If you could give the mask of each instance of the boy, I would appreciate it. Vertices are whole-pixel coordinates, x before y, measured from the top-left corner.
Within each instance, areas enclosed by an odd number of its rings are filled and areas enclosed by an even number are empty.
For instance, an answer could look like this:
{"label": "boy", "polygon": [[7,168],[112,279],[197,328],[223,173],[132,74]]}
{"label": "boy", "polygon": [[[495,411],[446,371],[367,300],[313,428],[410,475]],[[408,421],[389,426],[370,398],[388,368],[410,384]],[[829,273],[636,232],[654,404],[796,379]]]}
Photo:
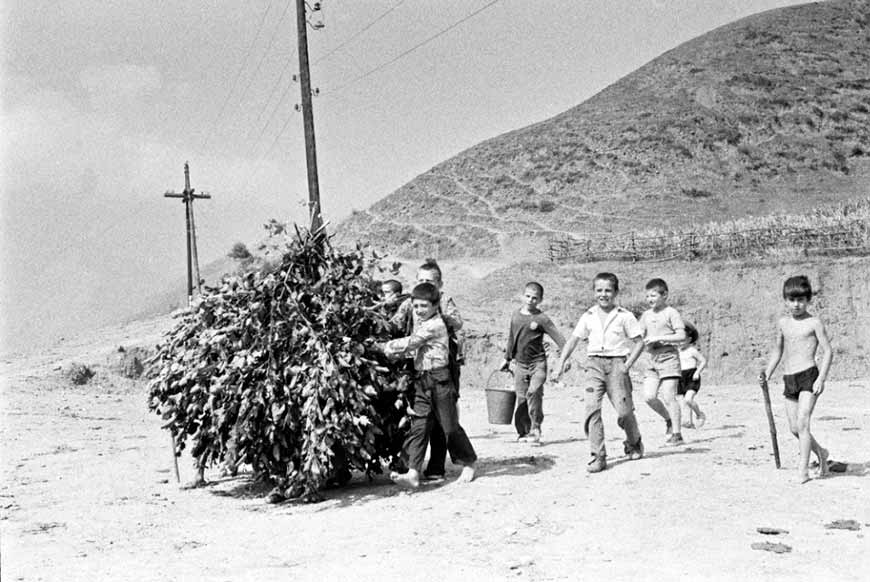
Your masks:
{"label": "boy", "polygon": [[552,322],[538,307],[543,297],[543,286],[536,282],[528,282],[524,289],[522,307],[512,315],[508,335],[508,342],[501,370],[508,370],[512,358],[516,361],[514,373],[515,390],[517,395],[517,406],[514,420],[519,442],[529,442],[535,445],[540,444],[541,426],[544,417],[542,409],[543,387],[547,377],[547,356],[542,339],[545,333],[556,342],[560,350],[565,346],[565,339]]}
{"label": "boy", "polygon": [[[456,341],[456,347],[461,352],[462,346],[462,338],[459,334],[463,326],[463,320],[452,298],[441,293],[443,284],[441,268],[434,259],[428,258],[418,269],[416,276],[418,284],[426,282],[434,285],[440,293],[439,310],[448,328],[448,333],[453,335]],[[447,444],[444,432],[437,421],[431,430],[430,439],[431,455],[424,474],[425,478],[433,480],[444,479],[447,451]],[[406,336],[412,333],[414,326],[414,316],[411,299],[409,298],[401,303],[391,321],[396,332]],[[456,389],[456,397],[458,400],[459,388],[459,367],[462,362],[462,354],[457,352],[451,366],[452,379]]]}
{"label": "boy", "polygon": [[643,457],[644,450],[634,411],[632,388],[629,371],[643,349],[641,328],[631,312],[615,304],[619,289],[618,277],[611,273],[598,273],[592,283],[597,304],[581,315],[575,330],[563,347],[557,366],[556,381],[562,376],[568,358],[581,340],[587,340],[587,359],[584,364],[585,408],[584,429],[589,439],[592,458],[587,467],[587,472],[596,473],[606,469],[606,453],[601,408],[603,397],[606,393],[617,413],[619,426],[626,432],[624,450],[632,461]]}
{"label": "boy", "polygon": [[448,366],[448,330],[440,311],[441,294],[437,287],[430,283],[420,283],[413,288],[411,299],[415,322],[413,333],[406,337],[389,341],[382,346],[385,354],[391,357],[413,357],[414,363],[413,391],[410,397],[411,418],[409,431],[404,444],[404,450],[410,468],[406,474],[391,473],[391,479],[400,485],[412,488],[419,487],[423,464],[431,430],[436,422],[441,426],[445,434],[447,447],[455,463],[464,465],[458,482],[469,482],[474,479],[476,454],[463,428],[459,425],[456,403],[456,390]]}
{"label": "boy", "polygon": [[383,299],[380,304],[383,308],[385,313],[388,318],[392,318],[398,310],[401,304],[405,302],[410,296],[402,293],[403,289],[402,284],[398,281],[394,279],[381,282],[381,292]]}
{"label": "boy", "polygon": [[[819,476],[826,476],[828,472],[828,451],[819,445],[810,431],[810,419],[817,399],[824,390],[826,378],[832,361],[832,350],[823,324],[820,319],[808,313],[807,309],[812,297],[812,289],[807,276],[796,276],[785,280],[782,293],[789,315],[779,319],[775,344],[770,356],[769,363],[759,379],[764,382],[771,377],[779,362],[784,356],[783,377],[785,388],[784,393],[790,430],[799,439],[800,459],[798,470],[798,481],[802,484],[810,480],[808,469],[810,451],[816,454],[819,464]],[[820,368],[816,366],[815,358],[817,351],[822,351]]]}
{"label": "boy", "polygon": [[680,345],[679,352],[681,371],[681,378],[678,389],[677,398],[686,409],[686,422],[681,425],[685,428],[700,428],[706,423],[706,416],[701,410],[695,399],[701,384],[701,372],[706,368],[707,360],[696,346],[699,336],[697,329],[692,324],[686,323],[685,328],[687,339]]}
{"label": "boy", "polygon": [[[644,334],[643,342],[650,359],[645,375],[644,384],[644,394],[647,404],[656,412],[666,420],[666,446],[676,446],[684,444],[681,432],[681,414],[680,405],[676,398],[681,372],[678,346],[686,339],[685,327],[681,317],[677,310],[667,305],[668,289],[666,281],[655,277],[646,284],[646,299],[650,308],[641,315],[640,324]],[[664,399],[664,405],[658,397],[660,391]]]}

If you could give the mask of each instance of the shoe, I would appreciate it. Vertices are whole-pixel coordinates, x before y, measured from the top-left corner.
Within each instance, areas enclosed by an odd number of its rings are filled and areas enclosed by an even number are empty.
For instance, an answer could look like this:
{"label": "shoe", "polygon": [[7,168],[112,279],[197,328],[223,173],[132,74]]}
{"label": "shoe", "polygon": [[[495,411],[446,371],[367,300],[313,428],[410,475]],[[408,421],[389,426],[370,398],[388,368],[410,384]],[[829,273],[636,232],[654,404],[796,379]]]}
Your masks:
{"label": "shoe", "polygon": [[695,428],[699,429],[705,424],[706,420],[706,415],[703,413],[699,413],[696,418],[696,423]]}
{"label": "shoe", "polygon": [[540,429],[532,429],[527,437],[526,442],[534,446],[538,446],[541,444],[540,435]]}
{"label": "shoe", "polygon": [[637,443],[634,447],[630,447],[626,444],[626,452],[628,455],[629,460],[638,460],[643,458],[644,452],[644,447],[642,442],[643,441],[639,439]]}
{"label": "shoe", "polygon": [[672,428],[672,422],[669,418],[666,421],[666,433],[665,431],[666,436],[672,435],[673,431]]}
{"label": "shoe", "polygon": [[528,433],[523,435],[519,435],[516,440],[516,442],[525,443],[529,441],[529,437]]}
{"label": "shoe", "polygon": [[592,473],[597,473],[602,471],[606,469],[606,456],[597,457],[599,456],[593,456],[592,460],[588,463],[587,468],[587,472]]}
{"label": "shoe", "polygon": [[684,444],[684,439],[680,433],[673,433],[665,442],[665,446],[678,446]]}
{"label": "shoe", "polygon": [[[688,429],[694,429],[697,427],[691,422],[686,422],[682,424],[682,427]],[[699,421],[700,423],[700,418]]]}
{"label": "shoe", "polygon": [[445,472],[443,471],[439,472],[433,471],[426,469],[423,473],[423,480],[432,482],[443,481],[445,478]]}

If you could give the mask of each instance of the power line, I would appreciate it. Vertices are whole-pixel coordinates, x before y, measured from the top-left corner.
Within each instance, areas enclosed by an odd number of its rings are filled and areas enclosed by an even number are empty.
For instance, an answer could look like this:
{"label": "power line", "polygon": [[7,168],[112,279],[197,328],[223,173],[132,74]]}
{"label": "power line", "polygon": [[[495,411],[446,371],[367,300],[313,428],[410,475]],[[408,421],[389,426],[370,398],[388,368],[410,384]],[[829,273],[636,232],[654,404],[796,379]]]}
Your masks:
{"label": "power line", "polygon": [[450,31],[501,1],[502,0],[492,0],[485,5],[462,18],[403,52],[392,59],[375,67],[343,84],[332,91],[327,96],[335,95],[351,85],[356,83],[382,70]]}
{"label": "power line", "polygon": [[206,134],[200,149],[204,150],[212,133],[214,133],[234,90],[240,78],[250,56],[263,28],[267,16],[272,6],[272,2],[270,2],[263,14],[259,23],[255,36],[245,54],[243,60],[235,77],[225,98],[217,116],[213,122],[212,131]]}
{"label": "power line", "polygon": [[384,18],[404,3],[407,0],[401,0],[395,4],[355,33],[323,55],[312,61],[312,65],[326,59],[346,46]]}
{"label": "power line", "polygon": [[[253,83],[273,45],[281,24],[283,21],[290,7],[290,2],[287,2],[286,6],[273,31],[267,46],[254,71],[249,82],[244,87],[237,101],[239,106],[241,105],[249,89]],[[282,71],[279,79],[283,76],[285,69],[282,68]],[[265,104],[260,113],[266,108]]]}

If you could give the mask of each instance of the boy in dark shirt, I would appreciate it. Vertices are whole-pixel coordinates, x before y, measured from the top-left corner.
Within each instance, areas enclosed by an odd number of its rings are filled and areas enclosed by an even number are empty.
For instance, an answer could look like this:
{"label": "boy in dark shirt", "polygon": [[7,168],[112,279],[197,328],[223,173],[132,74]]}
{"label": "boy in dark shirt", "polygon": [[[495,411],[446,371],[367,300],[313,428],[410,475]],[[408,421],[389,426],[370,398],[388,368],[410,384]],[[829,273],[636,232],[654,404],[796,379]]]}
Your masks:
{"label": "boy in dark shirt", "polygon": [[511,359],[516,361],[514,373],[515,390],[517,395],[517,405],[514,420],[519,442],[529,442],[535,445],[540,444],[541,426],[544,417],[542,408],[543,386],[547,377],[547,356],[543,342],[544,333],[553,339],[561,350],[565,343],[565,339],[552,322],[538,307],[543,297],[543,286],[536,282],[528,282],[524,289],[522,307],[511,316],[507,348],[501,370],[508,370]]}

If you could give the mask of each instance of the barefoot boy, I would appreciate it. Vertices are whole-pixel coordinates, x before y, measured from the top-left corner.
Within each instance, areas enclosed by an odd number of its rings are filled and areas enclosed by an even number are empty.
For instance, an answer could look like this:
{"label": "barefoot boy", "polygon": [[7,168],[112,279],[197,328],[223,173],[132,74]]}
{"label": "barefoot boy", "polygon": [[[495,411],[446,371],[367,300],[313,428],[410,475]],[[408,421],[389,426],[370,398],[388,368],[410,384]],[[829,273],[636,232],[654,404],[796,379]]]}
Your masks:
{"label": "barefoot boy", "polygon": [[[666,421],[666,434],[670,433],[665,444],[669,446],[682,445],[680,405],[676,398],[681,372],[678,346],[686,339],[685,327],[681,317],[677,310],[667,305],[668,289],[666,281],[655,277],[646,284],[646,298],[650,308],[641,315],[640,324],[644,332],[644,344],[651,360],[645,372],[644,387],[644,394],[647,404]],[[661,392],[664,402],[658,397]]]}
{"label": "barefoot boy", "polygon": [[619,425],[626,433],[624,448],[630,459],[634,460],[642,458],[644,450],[634,411],[629,370],[643,350],[641,339],[642,331],[634,315],[629,311],[614,304],[619,290],[618,278],[613,273],[598,273],[592,283],[597,304],[583,314],[571,336],[563,347],[556,370],[556,380],[562,376],[567,361],[579,341],[587,339],[587,358],[584,363],[585,411],[584,429],[589,439],[592,458],[586,469],[592,474],[606,469],[606,453],[601,408],[603,396],[606,394],[616,410]]}
{"label": "barefoot boy", "polygon": [[455,463],[464,465],[459,482],[470,482],[474,477],[477,456],[463,428],[459,425],[456,401],[456,388],[448,367],[448,334],[447,327],[439,311],[440,291],[432,283],[421,283],[414,287],[411,297],[415,321],[413,333],[406,337],[389,341],[382,346],[385,354],[391,357],[414,357],[413,391],[410,397],[411,419],[409,431],[404,443],[409,469],[406,474],[392,473],[391,478],[398,484],[413,488],[419,487],[429,435],[436,421],[445,432],[447,447]]}
{"label": "barefoot boy", "polygon": [[[461,330],[463,326],[463,320],[457,308],[453,299],[442,292],[443,281],[440,267],[434,259],[429,258],[418,268],[416,276],[418,284],[426,282],[432,284],[438,289],[440,299],[438,303],[439,311],[448,327],[448,333],[456,337],[456,345],[461,351],[462,345]],[[430,441],[431,452],[429,462],[423,475],[428,479],[443,479],[445,472],[446,458],[448,450],[445,434],[440,425],[436,422],[430,432]],[[402,335],[406,336],[412,333],[414,325],[414,312],[410,297],[401,303],[391,321],[393,327]],[[463,354],[457,354],[458,362],[454,363],[451,370],[457,398],[459,393],[459,366]]]}
{"label": "barefoot boy", "polygon": [[[807,309],[812,297],[812,288],[806,276],[795,276],[786,280],[783,287],[783,295],[789,315],[779,319],[775,344],[771,353],[769,362],[760,380],[764,381],[771,377],[779,362],[783,360],[784,393],[790,430],[800,441],[800,460],[798,468],[798,482],[803,483],[809,481],[808,465],[811,450],[818,457],[820,477],[828,474],[828,451],[819,445],[810,431],[810,419],[817,399],[825,389],[825,382],[832,359],[832,350],[823,324],[820,319],[808,313]],[[821,352],[820,368],[816,366],[815,358],[817,351]]]}
{"label": "barefoot boy", "polygon": [[514,378],[517,401],[514,423],[518,433],[518,440],[540,445],[541,425],[544,417],[542,408],[543,386],[547,377],[547,357],[542,338],[546,333],[562,349],[565,343],[565,339],[552,322],[538,307],[543,298],[543,286],[536,282],[528,282],[524,289],[522,307],[512,315],[510,323],[507,348],[501,370],[509,370],[510,360],[516,360]]}

